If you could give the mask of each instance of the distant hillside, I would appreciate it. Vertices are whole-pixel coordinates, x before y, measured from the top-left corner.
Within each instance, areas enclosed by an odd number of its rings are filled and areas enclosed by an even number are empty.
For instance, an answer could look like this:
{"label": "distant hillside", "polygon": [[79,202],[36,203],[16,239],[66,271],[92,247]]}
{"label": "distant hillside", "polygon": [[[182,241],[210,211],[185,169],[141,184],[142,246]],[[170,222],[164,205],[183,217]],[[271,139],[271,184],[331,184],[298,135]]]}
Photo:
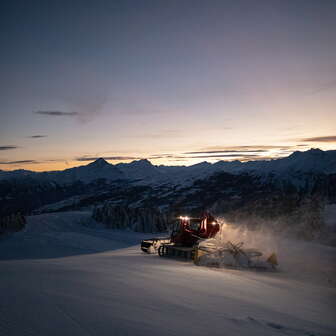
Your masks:
{"label": "distant hillside", "polygon": [[[325,205],[336,203],[336,151],[324,151],[314,149],[304,152],[296,152],[285,158],[270,161],[234,162],[201,163],[187,167],[154,166],[147,160],[134,161],[128,164],[111,165],[102,158],[85,166],[73,168],[58,172],[37,173],[24,171],[2,172],[0,182],[0,218],[19,213],[25,215],[29,214],[84,209],[99,209],[95,216],[113,227],[125,227],[126,223],[133,223],[130,228],[146,227],[147,232],[151,230],[152,225],[136,224],[131,218],[125,217],[116,218],[116,214],[129,213],[136,214],[137,218],[161,218],[159,212],[163,214],[166,222],[182,213],[196,215],[205,210],[210,210],[219,215],[223,215],[233,222],[245,222],[253,225],[271,221],[277,223],[281,222],[281,228],[291,229],[299,224],[305,223],[299,234],[314,237],[323,227],[322,213]],[[154,227],[164,227],[156,223]]]}

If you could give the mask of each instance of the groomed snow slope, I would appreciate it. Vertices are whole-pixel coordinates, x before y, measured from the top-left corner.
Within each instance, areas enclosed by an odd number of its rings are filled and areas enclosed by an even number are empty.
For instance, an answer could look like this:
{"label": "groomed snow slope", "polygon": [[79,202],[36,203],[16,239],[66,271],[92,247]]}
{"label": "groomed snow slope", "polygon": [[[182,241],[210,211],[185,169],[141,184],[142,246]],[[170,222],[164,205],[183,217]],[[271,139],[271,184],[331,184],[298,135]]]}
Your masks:
{"label": "groomed snow slope", "polygon": [[[89,223],[89,213],[70,212],[29,217],[27,230],[4,238],[0,242],[0,335],[37,335],[186,335],[336,335],[335,310],[336,287],[322,281],[304,281],[291,273],[292,266],[289,260],[283,260],[282,270],[277,273],[267,273],[198,267],[186,262],[163,259],[153,255],[143,255],[135,243],[145,235],[105,230],[99,226],[82,226]],[[335,249],[312,244],[310,248],[323,255],[335,256]],[[318,272],[315,264],[313,272]]]}

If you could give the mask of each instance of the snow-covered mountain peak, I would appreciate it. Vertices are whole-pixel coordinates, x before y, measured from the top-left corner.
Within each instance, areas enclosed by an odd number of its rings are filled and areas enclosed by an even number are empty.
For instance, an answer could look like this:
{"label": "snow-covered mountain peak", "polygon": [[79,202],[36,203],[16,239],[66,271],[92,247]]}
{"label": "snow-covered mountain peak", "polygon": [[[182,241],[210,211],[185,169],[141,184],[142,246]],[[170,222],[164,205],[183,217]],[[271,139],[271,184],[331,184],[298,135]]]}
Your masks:
{"label": "snow-covered mountain peak", "polygon": [[211,163],[210,163],[206,161],[202,161],[204,162],[197,163],[191,166],[196,168],[201,167],[207,167],[211,166]]}
{"label": "snow-covered mountain peak", "polygon": [[160,182],[167,179],[167,177],[161,171],[158,167],[153,165],[149,160],[146,159],[136,160],[129,163],[122,163],[115,165],[128,179],[141,181],[141,183],[153,183]]}
{"label": "snow-covered mountain peak", "polygon": [[101,168],[106,166],[110,166],[110,165],[104,158],[100,158],[96,160],[95,161],[88,164],[88,166],[93,167]]}
{"label": "snow-covered mountain peak", "polygon": [[315,157],[324,155],[325,152],[317,148],[312,148],[306,151],[296,151],[292,153],[292,154],[288,156],[288,159],[294,159],[298,158],[302,159],[304,157]]}
{"label": "snow-covered mountain peak", "polygon": [[141,160],[136,160],[132,161],[129,165],[131,166],[144,167],[153,167],[152,163],[147,159],[139,159]]}

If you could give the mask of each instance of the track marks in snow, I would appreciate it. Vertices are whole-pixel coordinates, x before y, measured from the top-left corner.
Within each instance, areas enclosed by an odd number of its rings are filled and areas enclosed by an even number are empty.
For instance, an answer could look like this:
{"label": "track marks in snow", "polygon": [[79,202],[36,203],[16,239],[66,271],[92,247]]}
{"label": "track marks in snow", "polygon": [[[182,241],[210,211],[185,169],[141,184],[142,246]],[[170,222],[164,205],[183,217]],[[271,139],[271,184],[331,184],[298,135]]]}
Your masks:
{"label": "track marks in snow", "polygon": [[[17,307],[17,311],[14,312],[10,309],[2,304],[0,304],[0,335],[3,336],[15,335],[30,336],[35,336],[39,334],[36,331],[32,326],[27,324],[25,318],[20,311],[20,307]],[[21,326],[24,325],[24,328]]]}
{"label": "track marks in snow", "polygon": [[59,304],[55,304],[56,309],[64,316],[77,326],[83,333],[82,335],[93,336],[82,324],[78,321],[69,313],[64,310]]}
{"label": "track marks in snow", "polygon": [[228,319],[232,322],[237,325],[241,326],[245,328],[251,328],[254,332],[259,331],[260,333],[265,332],[269,332],[273,334],[275,330],[279,335],[294,336],[317,336],[332,335],[332,333],[328,334],[323,334],[310,331],[302,329],[294,328],[277,323],[258,319],[249,316],[245,319],[238,319],[234,318]]}

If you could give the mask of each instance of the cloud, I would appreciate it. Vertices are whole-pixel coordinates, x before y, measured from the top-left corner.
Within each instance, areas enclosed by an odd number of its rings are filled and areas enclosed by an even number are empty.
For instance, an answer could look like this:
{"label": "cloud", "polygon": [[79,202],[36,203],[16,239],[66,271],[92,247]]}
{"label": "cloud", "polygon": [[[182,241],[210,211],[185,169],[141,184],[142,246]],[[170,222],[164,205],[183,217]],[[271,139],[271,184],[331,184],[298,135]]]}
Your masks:
{"label": "cloud", "polygon": [[321,92],[331,90],[336,88],[336,80],[332,80],[334,81],[331,81],[322,85],[319,87],[313,90],[310,94],[317,94]]}
{"label": "cloud", "polygon": [[169,158],[173,158],[176,156],[173,154],[152,154],[154,155],[150,155],[149,158],[152,159],[156,159]]}
{"label": "cloud", "polygon": [[188,160],[186,159],[168,159],[168,161],[179,162],[188,162]]}
{"label": "cloud", "polygon": [[0,164],[3,165],[9,165],[14,164],[12,165],[19,164],[32,164],[39,163],[38,161],[32,160],[21,160],[17,161],[0,161]]}
{"label": "cloud", "polygon": [[100,116],[103,110],[104,106],[106,102],[106,98],[100,97],[96,97],[88,96],[84,102],[83,100],[84,98],[80,99],[80,102],[74,103],[74,109],[81,111],[79,112],[81,113],[77,113],[78,117],[77,120],[82,123],[87,123]]}
{"label": "cloud", "polygon": [[227,161],[231,161],[230,158],[241,161],[242,162],[249,161],[254,160],[252,161],[269,160],[273,159],[278,158],[283,156],[276,157],[267,155],[261,156],[250,154],[245,154],[247,155],[241,154],[224,154],[222,155],[212,155],[190,156],[173,156],[167,159],[169,161],[188,161],[191,159],[205,159],[214,160],[218,161],[222,159],[224,160],[230,159]]}
{"label": "cloud", "polygon": [[241,157],[252,158],[259,157],[253,154],[211,154],[209,155],[203,155],[185,156],[178,156],[178,158],[219,158],[236,157]]}
{"label": "cloud", "polygon": [[18,165],[35,164],[40,164],[52,162],[64,162],[64,159],[52,159],[40,160],[27,159],[23,160],[7,161],[0,161],[0,165]]}
{"label": "cloud", "polygon": [[257,145],[227,146],[222,146],[218,145],[220,146],[213,146],[202,148],[201,151],[228,151],[232,152],[233,151],[245,152],[249,151],[251,152],[255,152],[259,150],[263,150],[265,151],[273,149],[280,149],[287,150],[293,148],[293,146],[289,146],[271,145]]}
{"label": "cloud", "polygon": [[39,138],[44,138],[48,136],[46,135],[31,135],[33,136],[28,136],[28,138],[38,139]]}
{"label": "cloud", "polygon": [[301,139],[301,141],[308,142],[336,142],[336,136],[322,136],[318,137],[313,137],[309,138]]}
{"label": "cloud", "polygon": [[0,146],[0,151],[9,150],[20,148],[17,146],[10,145],[8,146]]}
{"label": "cloud", "polygon": [[142,157],[126,156],[110,156],[106,157],[98,156],[96,157],[80,157],[75,159],[78,161],[85,161],[83,162],[90,161],[94,161],[98,159],[102,158],[106,160],[116,161],[125,160],[136,160],[143,159]]}
{"label": "cloud", "polygon": [[186,161],[189,159],[207,159],[219,158],[217,159],[224,158],[235,158],[250,159],[271,158],[268,156],[262,156],[262,157],[255,154],[246,154],[242,153],[240,154],[236,153],[228,154],[232,152],[230,152],[226,154],[216,154],[216,152],[213,153],[209,152],[210,153],[204,152],[195,152],[196,153],[196,154],[201,153],[205,155],[184,155],[187,154],[195,153],[193,152],[185,152],[187,153],[177,154],[175,155],[171,154],[155,155],[149,156],[149,159],[169,159],[169,161]]}
{"label": "cloud", "polygon": [[46,110],[41,110],[37,111],[33,111],[33,113],[48,116],[71,116],[69,117],[78,116],[79,114],[79,112],[68,112],[64,111]]}
{"label": "cloud", "polygon": [[255,153],[260,153],[267,152],[267,150],[261,149],[251,150],[247,149],[249,150],[221,150],[203,151],[199,151],[185,152],[181,154],[187,155],[192,154],[190,155],[197,154],[209,154],[234,153],[242,153],[240,154],[246,153],[250,153],[248,152]]}
{"label": "cloud", "polygon": [[[35,114],[52,117],[72,117],[75,122],[86,123],[91,121],[94,119],[99,117],[103,111],[108,98],[107,91],[109,86],[105,83],[100,81],[101,77],[95,73],[89,73],[85,74],[85,69],[83,69],[79,78],[73,78],[74,82],[70,81],[69,85],[73,84],[71,90],[67,90],[57,97],[57,99],[60,105],[55,105],[47,106],[49,105],[40,106],[40,110],[32,111]],[[84,77],[90,78],[90,81],[83,81]]]}

